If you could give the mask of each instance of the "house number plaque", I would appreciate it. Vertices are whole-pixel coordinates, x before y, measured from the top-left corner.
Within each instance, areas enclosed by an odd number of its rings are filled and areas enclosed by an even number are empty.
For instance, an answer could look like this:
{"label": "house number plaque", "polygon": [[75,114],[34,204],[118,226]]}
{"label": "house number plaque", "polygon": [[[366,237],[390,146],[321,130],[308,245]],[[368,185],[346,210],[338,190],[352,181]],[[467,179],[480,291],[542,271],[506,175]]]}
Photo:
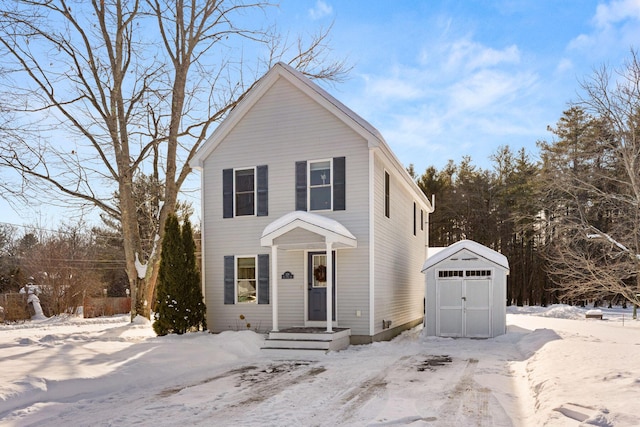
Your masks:
{"label": "house number plaque", "polygon": [[283,279],[293,279],[294,277],[294,275],[289,271],[287,271],[283,273],[281,277]]}

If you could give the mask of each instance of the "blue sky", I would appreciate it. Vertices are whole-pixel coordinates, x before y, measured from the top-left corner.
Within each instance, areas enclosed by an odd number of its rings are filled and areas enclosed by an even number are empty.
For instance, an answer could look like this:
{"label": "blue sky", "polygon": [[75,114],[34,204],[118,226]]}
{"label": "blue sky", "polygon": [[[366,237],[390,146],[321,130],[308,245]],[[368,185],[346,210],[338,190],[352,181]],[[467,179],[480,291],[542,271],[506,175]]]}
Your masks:
{"label": "blue sky", "polygon": [[535,160],[537,156],[536,140],[553,138],[546,125],[554,125],[570,102],[577,99],[580,81],[593,74],[594,69],[604,64],[617,68],[629,56],[630,48],[640,48],[640,1],[539,0],[471,1],[356,1],[318,0],[300,1],[284,0],[280,6],[281,23],[296,22],[301,28],[333,25],[332,42],[335,55],[346,55],[354,67],[347,82],[326,89],[377,128],[403,163],[413,163],[419,174],[432,165],[440,169],[451,159],[457,162],[467,154],[478,167],[491,168],[490,156],[501,146],[509,146],[515,151],[524,147]]}
{"label": "blue sky", "polygon": [[[546,126],[555,124],[570,101],[575,100],[579,92],[579,81],[593,74],[593,70],[604,64],[617,68],[628,57],[631,48],[640,48],[640,0],[595,1],[591,0],[552,0],[456,1],[434,0],[415,1],[349,0],[282,0],[279,8],[269,9],[265,15],[293,38],[298,33],[310,33],[333,24],[331,43],[336,58],[346,57],[353,68],[346,82],[325,86],[331,93],[378,129],[401,161],[406,165],[413,163],[417,172],[422,173],[429,165],[440,169],[451,159],[458,163],[463,155],[469,155],[476,166],[491,169],[490,157],[501,146],[509,146],[515,151],[524,147],[535,160],[537,156],[536,140],[553,138]],[[0,198],[0,222],[33,224],[39,222],[54,228],[62,216],[44,206],[25,207],[16,213]],[[198,193],[187,197],[198,208]],[[199,184],[199,178],[194,175],[193,183]]]}

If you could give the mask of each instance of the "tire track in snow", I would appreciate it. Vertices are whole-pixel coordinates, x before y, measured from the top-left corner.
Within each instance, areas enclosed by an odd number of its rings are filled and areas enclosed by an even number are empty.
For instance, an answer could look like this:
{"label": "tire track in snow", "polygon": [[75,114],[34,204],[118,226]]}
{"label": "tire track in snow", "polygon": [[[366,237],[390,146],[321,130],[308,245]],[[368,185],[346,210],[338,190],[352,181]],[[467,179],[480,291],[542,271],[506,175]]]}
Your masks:
{"label": "tire track in snow", "polygon": [[[438,412],[439,416],[436,425],[441,426],[452,426],[469,425],[490,427],[496,425],[497,420],[499,425],[511,424],[503,409],[489,388],[481,387],[474,379],[475,372],[478,364],[478,360],[473,358],[468,360],[460,378],[447,397],[447,401],[439,408]],[[491,408],[496,414],[492,414]]]}
{"label": "tire track in snow", "polygon": [[310,362],[283,362],[265,367],[248,366],[182,388],[199,388],[195,393],[190,391],[190,395],[196,394],[203,396],[201,401],[184,402],[179,393],[181,389],[168,389],[157,395],[161,398],[161,404],[150,408],[155,411],[190,410],[189,423],[193,425],[225,425],[234,424],[236,420],[243,420],[242,425],[260,425],[264,423],[252,417],[252,412],[259,410],[260,405],[267,400],[275,398],[284,390],[303,382],[312,382],[313,378],[325,371],[324,367],[316,365]]}

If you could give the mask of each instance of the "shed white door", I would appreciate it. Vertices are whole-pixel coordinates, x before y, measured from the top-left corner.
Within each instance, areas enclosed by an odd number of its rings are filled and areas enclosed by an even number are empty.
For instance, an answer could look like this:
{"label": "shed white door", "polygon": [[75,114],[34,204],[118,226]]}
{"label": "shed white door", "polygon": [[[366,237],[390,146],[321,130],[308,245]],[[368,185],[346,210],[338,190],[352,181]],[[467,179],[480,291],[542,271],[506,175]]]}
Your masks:
{"label": "shed white door", "polygon": [[469,278],[439,278],[437,284],[437,308],[438,312],[437,321],[437,335],[445,337],[461,337],[484,338],[491,336],[491,300],[490,296],[491,286],[491,279]]}

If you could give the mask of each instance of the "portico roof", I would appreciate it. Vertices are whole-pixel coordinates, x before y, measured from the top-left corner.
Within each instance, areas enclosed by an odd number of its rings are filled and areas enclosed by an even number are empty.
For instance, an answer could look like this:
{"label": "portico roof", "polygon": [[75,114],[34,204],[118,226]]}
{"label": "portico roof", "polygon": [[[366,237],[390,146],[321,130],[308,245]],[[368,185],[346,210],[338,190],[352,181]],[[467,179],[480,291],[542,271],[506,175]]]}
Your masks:
{"label": "portico roof", "polygon": [[[320,243],[323,248],[325,243],[332,242],[334,249],[357,247],[357,241],[355,237],[346,227],[336,220],[318,214],[302,211],[293,211],[277,219],[265,227],[261,237],[261,246],[268,246],[277,245],[284,249],[308,249],[317,248]],[[289,233],[291,238],[286,238]]]}

